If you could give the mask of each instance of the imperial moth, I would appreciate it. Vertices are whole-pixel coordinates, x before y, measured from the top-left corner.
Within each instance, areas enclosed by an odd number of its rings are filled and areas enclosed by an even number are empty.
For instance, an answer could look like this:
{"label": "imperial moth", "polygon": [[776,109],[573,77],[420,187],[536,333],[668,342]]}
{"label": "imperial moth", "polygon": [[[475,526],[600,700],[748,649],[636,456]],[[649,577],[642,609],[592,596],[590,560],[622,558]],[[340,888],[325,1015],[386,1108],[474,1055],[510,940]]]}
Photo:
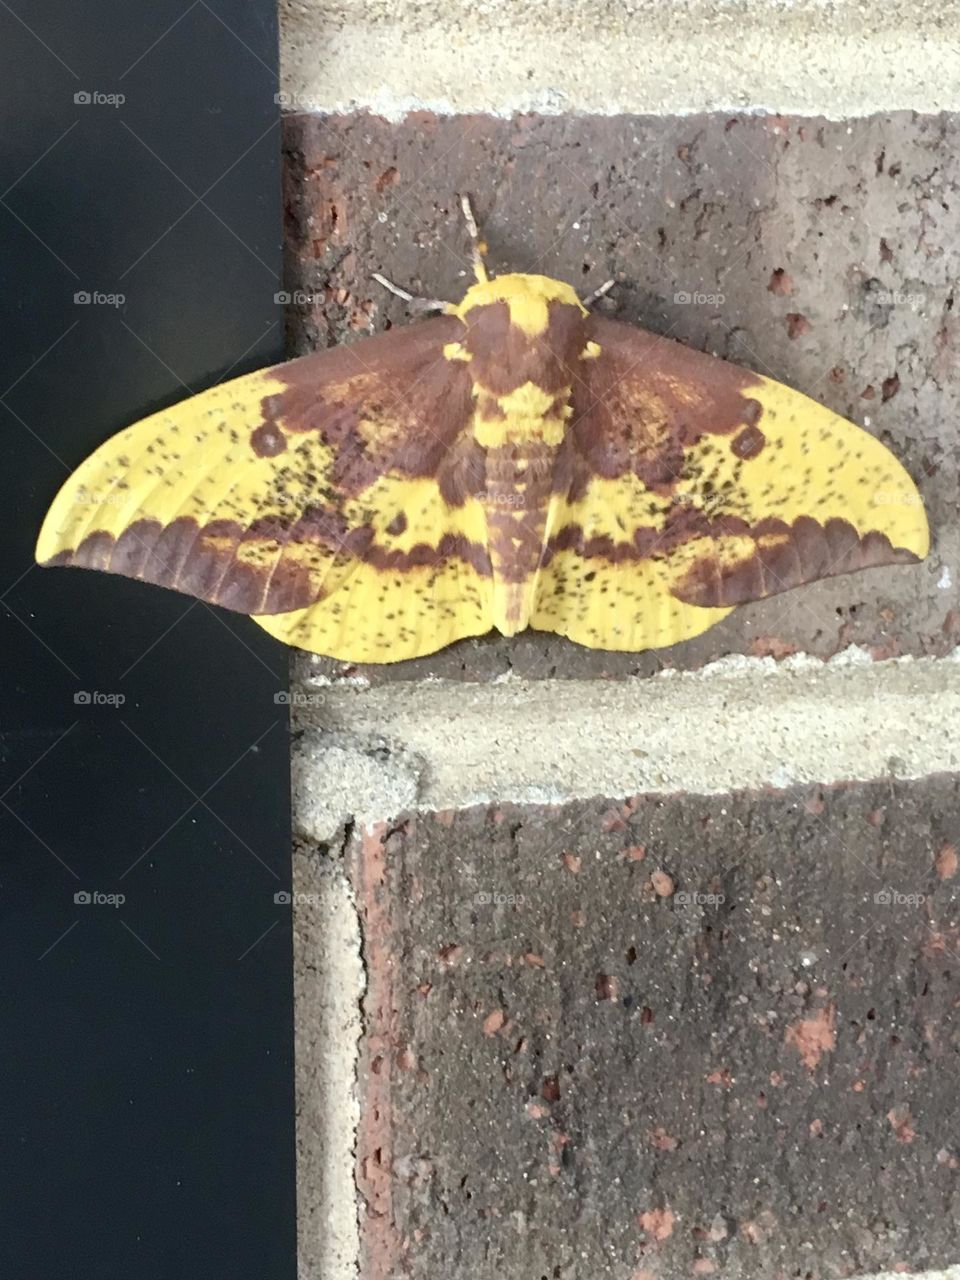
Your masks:
{"label": "imperial moth", "polygon": [[569,284],[531,273],[488,277],[468,202],[464,201],[477,279],[459,303],[430,303],[443,314],[350,345],[310,355],[221,384],[131,426],[102,445],[66,482],[45,517],[36,552],[39,563],[101,569],[165,586],[252,617],[272,635],[298,647],[353,662],[392,662],[433,652],[462,637],[539,627],[595,648],[636,651],[669,645],[704,632],[736,607],[837,573],[922,559],[929,548],[925,513],[914,483],[894,455],[870,434],[778,382],[589,311]]}

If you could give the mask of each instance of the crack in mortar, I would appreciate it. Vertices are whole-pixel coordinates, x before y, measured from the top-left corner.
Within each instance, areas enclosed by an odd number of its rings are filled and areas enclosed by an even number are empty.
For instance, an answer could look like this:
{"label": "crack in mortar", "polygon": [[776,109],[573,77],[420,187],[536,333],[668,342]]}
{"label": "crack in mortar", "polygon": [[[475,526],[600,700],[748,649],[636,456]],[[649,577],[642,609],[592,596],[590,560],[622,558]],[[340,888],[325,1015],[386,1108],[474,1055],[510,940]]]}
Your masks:
{"label": "crack in mortar", "polygon": [[386,1280],[395,1275],[402,1250],[402,1239],[394,1211],[393,1192],[394,1167],[392,1093],[394,1073],[403,1067],[403,1047],[398,1040],[398,1014],[394,988],[394,906],[385,887],[385,864],[406,827],[377,823],[360,829],[358,838],[351,843],[350,874],[359,907],[362,952],[368,980],[362,999],[363,1034],[358,1045],[357,1078],[361,1102],[354,1169],[359,1217],[358,1263],[364,1280]]}

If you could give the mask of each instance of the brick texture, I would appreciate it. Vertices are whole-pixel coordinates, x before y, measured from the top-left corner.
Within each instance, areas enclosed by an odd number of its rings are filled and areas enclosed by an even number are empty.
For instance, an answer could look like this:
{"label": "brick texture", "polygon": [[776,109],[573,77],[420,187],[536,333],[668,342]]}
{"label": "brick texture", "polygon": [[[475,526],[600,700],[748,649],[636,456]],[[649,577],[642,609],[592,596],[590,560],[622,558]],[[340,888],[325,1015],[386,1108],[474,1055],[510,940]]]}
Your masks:
{"label": "brick texture", "polygon": [[957,1021],[960,908],[957,901],[960,785],[955,777],[717,798],[629,798],[550,810],[505,808],[442,813],[369,830],[353,843],[352,876],[364,926],[367,971],[358,1159],[364,1276],[619,1280],[650,1276],[833,1277],[885,1269],[917,1269],[954,1261],[960,1248],[960,1119],[955,1086],[960,1046]]}
{"label": "brick texture", "polygon": [[288,288],[299,291],[290,315],[291,350],[301,352],[405,322],[404,307],[369,279],[375,269],[431,296],[459,298],[469,281],[465,241],[455,193],[473,192],[496,267],[562,276],[587,291],[612,274],[621,282],[605,305],[609,313],[770,374],[867,426],[897,452],[921,486],[934,530],[934,549],[925,565],[876,570],[823,583],[739,610],[700,639],[658,653],[620,655],[587,651],[555,637],[530,632],[509,642],[495,636],[466,641],[431,659],[363,671],[373,681],[436,674],[455,679],[489,680],[510,669],[527,676],[610,676],[657,671],[661,666],[695,667],[725,652],[779,655],[797,649],[827,656],[857,642],[880,656],[944,652],[960,638],[960,575],[956,525],[960,326],[953,295],[960,224],[958,118],[901,113],[845,122],[766,116],[441,118],[418,113],[395,125],[368,114],[333,117],[287,117]]}

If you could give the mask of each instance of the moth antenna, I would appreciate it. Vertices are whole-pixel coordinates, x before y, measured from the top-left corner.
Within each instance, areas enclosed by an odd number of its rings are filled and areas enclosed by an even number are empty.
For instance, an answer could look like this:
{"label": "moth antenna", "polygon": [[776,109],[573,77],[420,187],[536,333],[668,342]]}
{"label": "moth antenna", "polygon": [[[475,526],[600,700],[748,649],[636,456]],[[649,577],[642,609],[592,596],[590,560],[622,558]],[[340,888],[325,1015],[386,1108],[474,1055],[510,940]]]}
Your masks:
{"label": "moth antenna", "polygon": [[583,307],[589,307],[605,295],[614,287],[617,282],[614,278],[610,278],[582,300]]}
{"label": "moth antenna", "polygon": [[465,222],[471,241],[471,249],[474,273],[478,282],[485,283],[489,278],[483,257],[488,247],[481,237],[470,199],[467,194],[461,194],[460,201]]}
{"label": "moth antenna", "polygon": [[408,302],[412,302],[415,298],[412,294],[397,285],[381,274],[374,272],[371,277],[377,281],[380,285],[395,295]]}
{"label": "moth antenna", "polygon": [[381,274],[376,272],[371,275],[380,285],[396,296],[408,303],[410,310],[419,311],[427,311],[444,310],[453,305],[438,299],[433,299],[416,296],[397,285]]}

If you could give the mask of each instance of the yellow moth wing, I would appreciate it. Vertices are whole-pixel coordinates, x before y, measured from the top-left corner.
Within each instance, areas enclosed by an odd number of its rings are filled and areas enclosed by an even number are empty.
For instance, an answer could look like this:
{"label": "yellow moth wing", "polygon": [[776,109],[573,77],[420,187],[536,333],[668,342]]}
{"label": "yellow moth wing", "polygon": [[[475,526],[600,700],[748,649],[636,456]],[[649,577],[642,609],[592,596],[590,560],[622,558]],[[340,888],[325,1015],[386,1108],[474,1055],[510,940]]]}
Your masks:
{"label": "yellow moth wing", "polygon": [[615,322],[593,319],[590,329],[599,349],[577,391],[571,437],[573,478],[569,492],[558,500],[539,578],[532,624],[595,647],[632,650],[664,646],[700,634],[736,605],[845,571],[923,559],[930,544],[924,507],[912,478],[893,454],[869,433],[787,386]]}
{"label": "yellow moth wing", "polygon": [[[347,614],[358,627],[357,645],[377,650],[376,660],[391,660],[407,640],[409,605],[390,607],[392,595],[409,595],[425,613],[417,625],[426,627],[435,594],[446,642],[491,624],[484,594],[474,579],[483,577],[483,514],[469,492],[476,459],[464,440],[469,414],[469,381],[461,367],[444,359],[443,346],[462,326],[452,318],[439,318],[350,347],[308,357],[226,383],[143,420],[109,440],[77,469],[55,498],[40,533],[36,557],[43,563],[94,567],[169,586],[236,610],[285,618],[276,627],[294,642],[312,644],[303,617],[317,621],[318,606],[354,579]],[[340,596],[318,632],[331,654],[353,645]],[[369,620],[381,610],[375,630]],[[430,644],[424,635],[412,647]]]}
{"label": "yellow moth wing", "polygon": [[420,656],[495,627],[509,636],[531,624],[594,647],[635,651],[666,646],[702,633],[736,606],[838,573],[922,559],[930,544],[925,511],[910,474],[879,440],[814,401],[769,379],[626,325],[587,314],[568,285],[539,276],[510,275],[476,284],[447,315],[234,380],[145,419],[109,440],[71,476],[51,505],[36,547],[40,563],[94,568],[141,578],[253,616],[260,626],[290,644],[353,662],[387,662]]}

